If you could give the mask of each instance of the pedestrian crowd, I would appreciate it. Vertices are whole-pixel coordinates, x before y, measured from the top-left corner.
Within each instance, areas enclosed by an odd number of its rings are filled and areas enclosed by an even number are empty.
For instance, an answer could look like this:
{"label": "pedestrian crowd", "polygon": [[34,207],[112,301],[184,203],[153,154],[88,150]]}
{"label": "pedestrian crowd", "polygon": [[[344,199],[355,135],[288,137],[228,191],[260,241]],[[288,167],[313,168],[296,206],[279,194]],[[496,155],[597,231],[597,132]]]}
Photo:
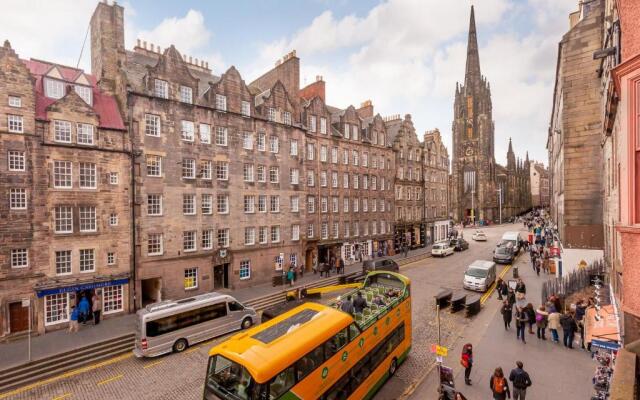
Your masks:
{"label": "pedestrian crowd", "polygon": [[72,306],[70,316],[69,333],[75,333],[79,331],[79,324],[85,325],[92,320],[94,325],[98,325],[100,322],[102,306],[102,302],[100,294],[95,291],[91,297],[91,303],[88,299],[88,295],[83,292],[77,305]]}

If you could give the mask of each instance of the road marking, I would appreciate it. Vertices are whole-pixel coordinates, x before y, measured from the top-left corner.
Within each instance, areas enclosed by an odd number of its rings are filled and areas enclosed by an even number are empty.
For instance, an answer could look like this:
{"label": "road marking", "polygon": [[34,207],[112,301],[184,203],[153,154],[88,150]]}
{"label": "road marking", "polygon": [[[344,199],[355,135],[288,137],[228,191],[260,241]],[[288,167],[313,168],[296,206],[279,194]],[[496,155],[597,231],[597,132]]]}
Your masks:
{"label": "road marking", "polygon": [[15,395],[22,393],[27,391],[59,380],[77,375],[86,372],[105,366],[133,357],[133,354],[130,352],[125,354],[91,365],[67,372],[60,375],[42,380],[12,391],[0,394],[0,400]]}
{"label": "road marking", "polygon": [[67,398],[71,396],[73,394],[71,393],[65,393],[65,394],[58,396],[52,399],[53,400],[59,400]]}
{"label": "road marking", "polygon": [[202,346],[195,346],[190,348],[183,352],[186,354],[187,353],[191,353],[195,351],[200,350],[198,349]]}
{"label": "road marking", "polygon": [[[495,289],[497,282],[498,281],[494,281],[494,282],[487,291],[481,298],[481,304],[484,304],[487,300],[492,294]],[[503,278],[511,267],[512,265],[511,264],[507,265],[506,265],[499,275],[499,278]]]}
{"label": "road marking", "polygon": [[120,375],[115,376],[99,382],[98,381],[97,386],[100,386],[111,382],[122,378],[124,375],[122,374],[118,374]]}
{"label": "road marking", "polygon": [[153,367],[159,364],[163,363],[163,361],[161,360],[159,361],[153,362],[144,366],[143,369],[145,369]]}

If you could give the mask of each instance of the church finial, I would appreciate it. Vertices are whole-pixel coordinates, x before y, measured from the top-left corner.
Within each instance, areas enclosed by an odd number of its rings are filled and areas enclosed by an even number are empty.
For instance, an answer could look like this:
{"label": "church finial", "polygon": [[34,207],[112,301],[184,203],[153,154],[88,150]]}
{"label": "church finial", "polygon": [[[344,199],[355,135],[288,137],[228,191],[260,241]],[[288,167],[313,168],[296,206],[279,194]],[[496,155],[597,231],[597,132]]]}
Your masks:
{"label": "church finial", "polygon": [[510,136],[509,140],[508,153],[514,154],[513,153],[512,144],[512,140]]}
{"label": "church finial", "polygon": [[478,49],[476,28],[475,19],[474,7],[472,4],[471,9],[468,37],[467,54],[465,74],[465,87],[473,80],[474,81],[481,80],[480,66]]}

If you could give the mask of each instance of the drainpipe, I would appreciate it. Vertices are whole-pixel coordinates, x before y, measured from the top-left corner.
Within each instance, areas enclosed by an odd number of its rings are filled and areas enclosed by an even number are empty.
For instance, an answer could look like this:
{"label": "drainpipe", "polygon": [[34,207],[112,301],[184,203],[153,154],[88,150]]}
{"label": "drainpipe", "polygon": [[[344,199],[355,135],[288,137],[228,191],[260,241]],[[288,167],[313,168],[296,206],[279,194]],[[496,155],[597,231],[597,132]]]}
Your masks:
{"label": "drainpipe", "polygon": [[132,285],[129,287],[132,288],[133,311],[137,310],[137,278],[136,273],[137,269],[136,244],[136,224],[137,222],[135,213],[136,195],[135,165],[136,153],[134,149],[133,129],[132,128],[133,114],[132,110],[133,108],[131,96],[127,92],[127,114],[128,130],[130,145],[130,159],[131,163],[130,167],[131,183],[131,204],[131,249],[132,253],[131,262],[131,269]]}

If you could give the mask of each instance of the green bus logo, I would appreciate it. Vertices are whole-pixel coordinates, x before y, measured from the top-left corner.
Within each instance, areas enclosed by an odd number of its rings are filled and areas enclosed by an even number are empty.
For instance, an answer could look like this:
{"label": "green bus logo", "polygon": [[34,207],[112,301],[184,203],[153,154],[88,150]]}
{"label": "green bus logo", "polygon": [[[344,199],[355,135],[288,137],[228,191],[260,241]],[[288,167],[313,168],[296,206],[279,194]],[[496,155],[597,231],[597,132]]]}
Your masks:
{"label": "green bus logo", "polygon": [[362,337],[359,341],[359,346],[361,349],[364,345],[365,339],[363,338]]}
{"label": "green bus logo", "polygon": [[374,328],[373,334],[376,335],[378,334],[378,328],[377,326],[375,327]]}
{"label": "green bus logo", "polygon": [[343,362],[347,360],[348,356],[348,352],[346,350],[344,353],[343,351],[342,358],[341,356]]}
{"label": "green bus logo", "polygon": [[322,371],[322,377],[324,380],[327,376],[329,371],[328,367],[324,367]]}

